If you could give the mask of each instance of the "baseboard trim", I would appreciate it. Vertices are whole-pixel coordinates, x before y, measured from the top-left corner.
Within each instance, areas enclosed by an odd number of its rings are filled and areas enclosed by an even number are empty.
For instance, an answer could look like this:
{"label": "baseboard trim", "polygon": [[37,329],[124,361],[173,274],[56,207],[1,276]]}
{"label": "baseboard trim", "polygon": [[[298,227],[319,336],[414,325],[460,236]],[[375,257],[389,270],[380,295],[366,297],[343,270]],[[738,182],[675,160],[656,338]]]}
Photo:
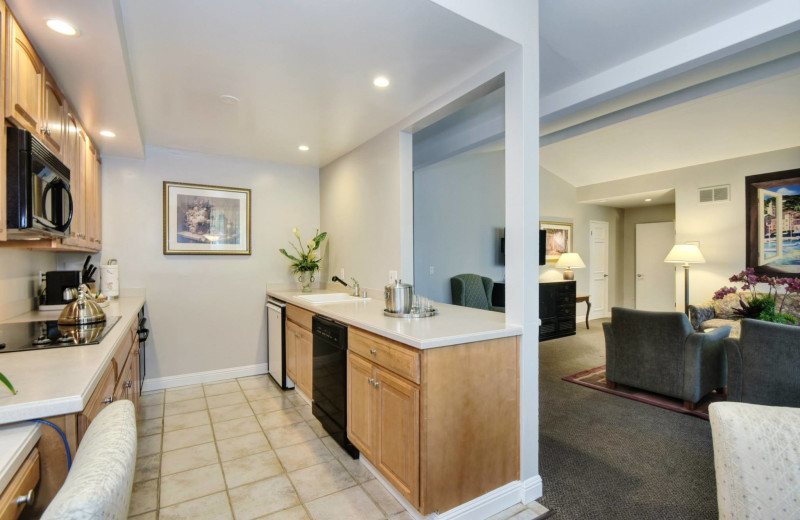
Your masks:
{"label": "baseboard trim", "polygon": [[414,520],[483,520],[521,502],[526,503],[541,497],[542,481],[538,475],[524,482],[518,481],[512,482],[447,511],[424,516],[402,496],[374,466],[364,457],[360,457],[360,461],[405,509]]}
{"label": "baseboard trim", "polygon": [[259,364],[251,365],[201,372],[156,378],[149,379],[145,379],[143,385],[143,391],[151,391],[204,383],[208,383],[222,380],[266,374],[267,372],[267,363],[261,363]]}
{"label": "baseboard trim", "polygon": [[537,475],[522,482],[521,497],[522,504],[527,504],[542,497],[543,495],[543,488],[541,476]]}

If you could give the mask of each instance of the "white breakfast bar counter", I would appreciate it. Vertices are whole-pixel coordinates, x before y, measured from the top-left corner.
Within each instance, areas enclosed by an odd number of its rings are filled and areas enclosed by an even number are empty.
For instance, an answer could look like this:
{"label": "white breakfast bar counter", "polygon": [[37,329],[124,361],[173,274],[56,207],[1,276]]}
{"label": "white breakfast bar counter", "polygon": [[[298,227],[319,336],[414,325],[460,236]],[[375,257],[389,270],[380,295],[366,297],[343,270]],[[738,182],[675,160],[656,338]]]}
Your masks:
{"label": "white breakfast bar counter", "polygon": [[[367,331],[389,338],[420,350],[522,335],[522,327],[506,323],[504,313],[486,311],[460,306],[438,303],[434,304],[439,315],[426,318],[397,318],[384,315],[384,301],[382,292],[369,291],[378,297],[364,300],[314,304],[298,297],[308,294],[299,291],[273,290],[267,287],[267,295],[273,298]],[[316,290],[310,294],[340,293],[343,291]]]}

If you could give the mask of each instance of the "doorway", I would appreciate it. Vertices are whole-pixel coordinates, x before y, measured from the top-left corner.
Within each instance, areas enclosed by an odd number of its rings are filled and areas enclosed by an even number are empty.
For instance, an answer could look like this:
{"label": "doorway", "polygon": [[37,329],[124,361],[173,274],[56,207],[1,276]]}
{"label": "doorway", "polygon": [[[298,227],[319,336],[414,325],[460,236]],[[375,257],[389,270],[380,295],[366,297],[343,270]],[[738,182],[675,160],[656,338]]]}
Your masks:
{"label": "doorway", "polygon": [[589,257],[590,279],[590,300],[592,305],[589,319],[605,318],[610,315],[608,307],[609,281],[608,269],[609,263],[609,223],[604,221],[590,221],[590,253]]}
{"label": "doorway", "polygon": [[660,311],[674,311],[676,307],[675,294],[675,273],[673,264],[664,263],[664,260],[674,244],[675,234],[675,222],[637,223],[635,237],[636,271],[635,302],[637,310]]}

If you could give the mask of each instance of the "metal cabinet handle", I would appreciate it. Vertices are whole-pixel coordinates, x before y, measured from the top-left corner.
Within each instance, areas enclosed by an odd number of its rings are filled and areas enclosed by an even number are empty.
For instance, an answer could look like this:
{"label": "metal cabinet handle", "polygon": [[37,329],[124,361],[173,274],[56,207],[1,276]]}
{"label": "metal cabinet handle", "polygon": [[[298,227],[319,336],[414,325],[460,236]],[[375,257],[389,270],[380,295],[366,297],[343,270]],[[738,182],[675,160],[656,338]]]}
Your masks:
{"label": "metal cabinet handle", "polygon": [[377,354],[377,350],[375,349],[370,349],[370,354],[375,355]]}
{"label": "metal cabinet handle", "polygon": [[132,381],[126,381],[125,386],[125,387],[130,389],[132,386]]}
{"label": "metal cabinet handle", "polygon": [[374,385],[375,380],[373,378],[369,378],[368,381],[369,383]]}
{"label": "metal cabinet handle", "polygon": [[294,334],[296,338],[300,338],[300,334],[298,333],[296,333]]}
{"label": "metal cabinet handle", "polygon": [[34,501],[35,497],[34,490],[32,489],[25,495],[21,495],[16,498],[16,505],[32,505]]}
{"label": "metal cabinet handle", "polygon": [[114,400],[113,396],[111,397],[104,398],[102,402],[105,404],[109,404],[113,402]]}
{"label": "metal cabinet handle", "polygon": [[378,387],[380,383],[379,381],[375,381],[373,384],[373,386],[377,388]]}

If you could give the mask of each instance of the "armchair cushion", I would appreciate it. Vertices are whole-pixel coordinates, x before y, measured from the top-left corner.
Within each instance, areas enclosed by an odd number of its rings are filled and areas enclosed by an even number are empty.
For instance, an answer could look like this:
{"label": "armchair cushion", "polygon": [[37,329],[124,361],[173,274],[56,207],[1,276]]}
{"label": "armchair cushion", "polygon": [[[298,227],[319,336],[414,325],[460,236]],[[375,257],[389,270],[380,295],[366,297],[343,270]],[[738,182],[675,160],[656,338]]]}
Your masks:
{"label": "armchair cushion", "polygon": [[475,274],[461,274],[451,278],[451,287],[453,304],[486,310],[495,310],[491,304],[491,297],[494,284],[491,278],[485,277]]}
{"label": "armchair cushion", "polygon": [[759,518],[792,519],[800,518],[800,503],[797,499],[798,485],[800,481],[800,446],[797,441],[800,436],[800,410],[793,408],[775,407],[738,403],[720,402],[709,405],[709,415],[712,432],[719,515],[719,519]]}

